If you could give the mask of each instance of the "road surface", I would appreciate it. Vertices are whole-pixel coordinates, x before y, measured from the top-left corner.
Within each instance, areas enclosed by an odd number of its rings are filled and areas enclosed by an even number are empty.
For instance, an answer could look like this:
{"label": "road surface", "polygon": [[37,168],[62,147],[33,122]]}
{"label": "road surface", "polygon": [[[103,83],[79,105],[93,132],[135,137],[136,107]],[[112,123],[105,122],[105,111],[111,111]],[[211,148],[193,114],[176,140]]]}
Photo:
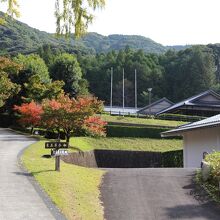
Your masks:
{"label": "road surface", "polygon": [[49,203],[47,206],[44,201],[33,185],[30,180],[30,175],[21,169],[18,163],[18,154],[26,147],[31,144],[35,142],[35,140],[24,136],[25,135],[19,135],[12,131],[8,129],[4,129],[0,128],[0,220],[47,220],[58,219],[55,214],[52,214],[52,212],[49,208]]}
{"label": "road surface", "polygon": [[220,207],[214,203],[207,200],[207,195],[203,193],[203,195],[199,189],[199,195],[192,180],[194,176],[195,172],[194,170],[173,168],[150,168],[148,169],[107,169],[108,173],[105,175],[101,189],[103,205],[104,205],[105,217],[108,220],[165,220],[169,219],[200,220],[220,220]]}

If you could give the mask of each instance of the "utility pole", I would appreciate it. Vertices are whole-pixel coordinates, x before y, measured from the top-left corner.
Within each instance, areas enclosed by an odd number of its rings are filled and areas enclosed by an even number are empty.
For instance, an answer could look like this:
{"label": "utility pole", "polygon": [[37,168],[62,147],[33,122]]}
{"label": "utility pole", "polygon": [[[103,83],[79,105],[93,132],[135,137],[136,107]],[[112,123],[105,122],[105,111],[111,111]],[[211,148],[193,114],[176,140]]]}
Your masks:
{"label": "utility pole", "polygon": [[110,115],[112,111],[112,106],[113,92],[113,67],[111,67],[111,89],[110,102]]}

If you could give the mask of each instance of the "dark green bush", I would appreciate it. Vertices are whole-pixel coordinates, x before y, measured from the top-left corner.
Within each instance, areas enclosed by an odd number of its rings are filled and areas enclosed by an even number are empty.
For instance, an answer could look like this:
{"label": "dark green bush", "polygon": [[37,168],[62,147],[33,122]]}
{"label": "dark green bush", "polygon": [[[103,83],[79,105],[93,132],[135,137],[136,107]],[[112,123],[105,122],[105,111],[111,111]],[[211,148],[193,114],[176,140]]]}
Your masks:
{"label": "dark green bush", "polygon": [[106,125],[107,137],[133,137],[152,138],[161,138],[160,133],[169,130],[165,128],[143,127],[127,126],[108,125],[107,127]]}
{"label": "dark green bush", "polygon": [[183,150],[177,150],[175,151],[163,152],[162,155],[162,161],[163,167],[183,167]]}
{"label": "dark green bush", "polygon": [[18,125],[17,124],[18,117],[14,115],[6,114],[0,114],[0,127],[5,127],[3,128],[9,127],[14,125]]}

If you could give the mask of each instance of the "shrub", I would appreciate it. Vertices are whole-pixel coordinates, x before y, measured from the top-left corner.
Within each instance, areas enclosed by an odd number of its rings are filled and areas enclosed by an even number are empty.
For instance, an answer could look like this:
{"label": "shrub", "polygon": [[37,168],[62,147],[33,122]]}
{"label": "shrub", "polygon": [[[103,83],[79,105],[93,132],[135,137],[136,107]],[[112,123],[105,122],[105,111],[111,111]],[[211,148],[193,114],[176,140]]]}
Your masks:
{"label": "shrub", "polygon": [[211,181],[213,181],[217,185],[220,180],[220,152],[213,152],[213,153],[206,155],[205,160],[207,162],[210,164],[211,170],[210,177],[211,175]]}
{"label": "shrub", "polygon": [[162,161],[163,167],[183,167],[183,150],[177,150],[175,151],[163,152],[162,155]]}
{"label": "shrub", "polygon": [[147,138],[145,137],[152,138],[161,138],[160,133],[169,130],[165,128],[143,127],[127,126],[109,125],[107,127],[106,125],[107,136],[110,137],[138,137]]}

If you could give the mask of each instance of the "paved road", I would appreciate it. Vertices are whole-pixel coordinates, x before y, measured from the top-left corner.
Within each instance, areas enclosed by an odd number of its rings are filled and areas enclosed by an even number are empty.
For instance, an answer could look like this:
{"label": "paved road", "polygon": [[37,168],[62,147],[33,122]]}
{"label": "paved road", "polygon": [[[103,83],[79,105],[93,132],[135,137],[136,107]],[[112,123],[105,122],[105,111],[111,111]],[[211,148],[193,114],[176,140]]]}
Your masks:
{"label": "paved road", "polygon": [[207,195],[201,195],[201,190],[198,197],[198,192],[192,180],[195,172],[196,171],[183,169],[156,168],[154,169],[151,168],[147,169],[108,169],[109,172],[105,175],[101,189],[103,202],[105,209],[105,218],[108,220],[152,220],[182,219],[187,220],[220,220],[220,206],[218,206],[214,203],[207,201]]}
{"label": "paved road", "polygon": [[10,130],[4,129],[0,129],[0,220],[48,220],[55,219],[48,208],[31,183],[28,178],[27,173],[23,172],[20,168],[17,161],[17,157],[20,151],[27,146],[35,141],[22,135],[18,135]]}

